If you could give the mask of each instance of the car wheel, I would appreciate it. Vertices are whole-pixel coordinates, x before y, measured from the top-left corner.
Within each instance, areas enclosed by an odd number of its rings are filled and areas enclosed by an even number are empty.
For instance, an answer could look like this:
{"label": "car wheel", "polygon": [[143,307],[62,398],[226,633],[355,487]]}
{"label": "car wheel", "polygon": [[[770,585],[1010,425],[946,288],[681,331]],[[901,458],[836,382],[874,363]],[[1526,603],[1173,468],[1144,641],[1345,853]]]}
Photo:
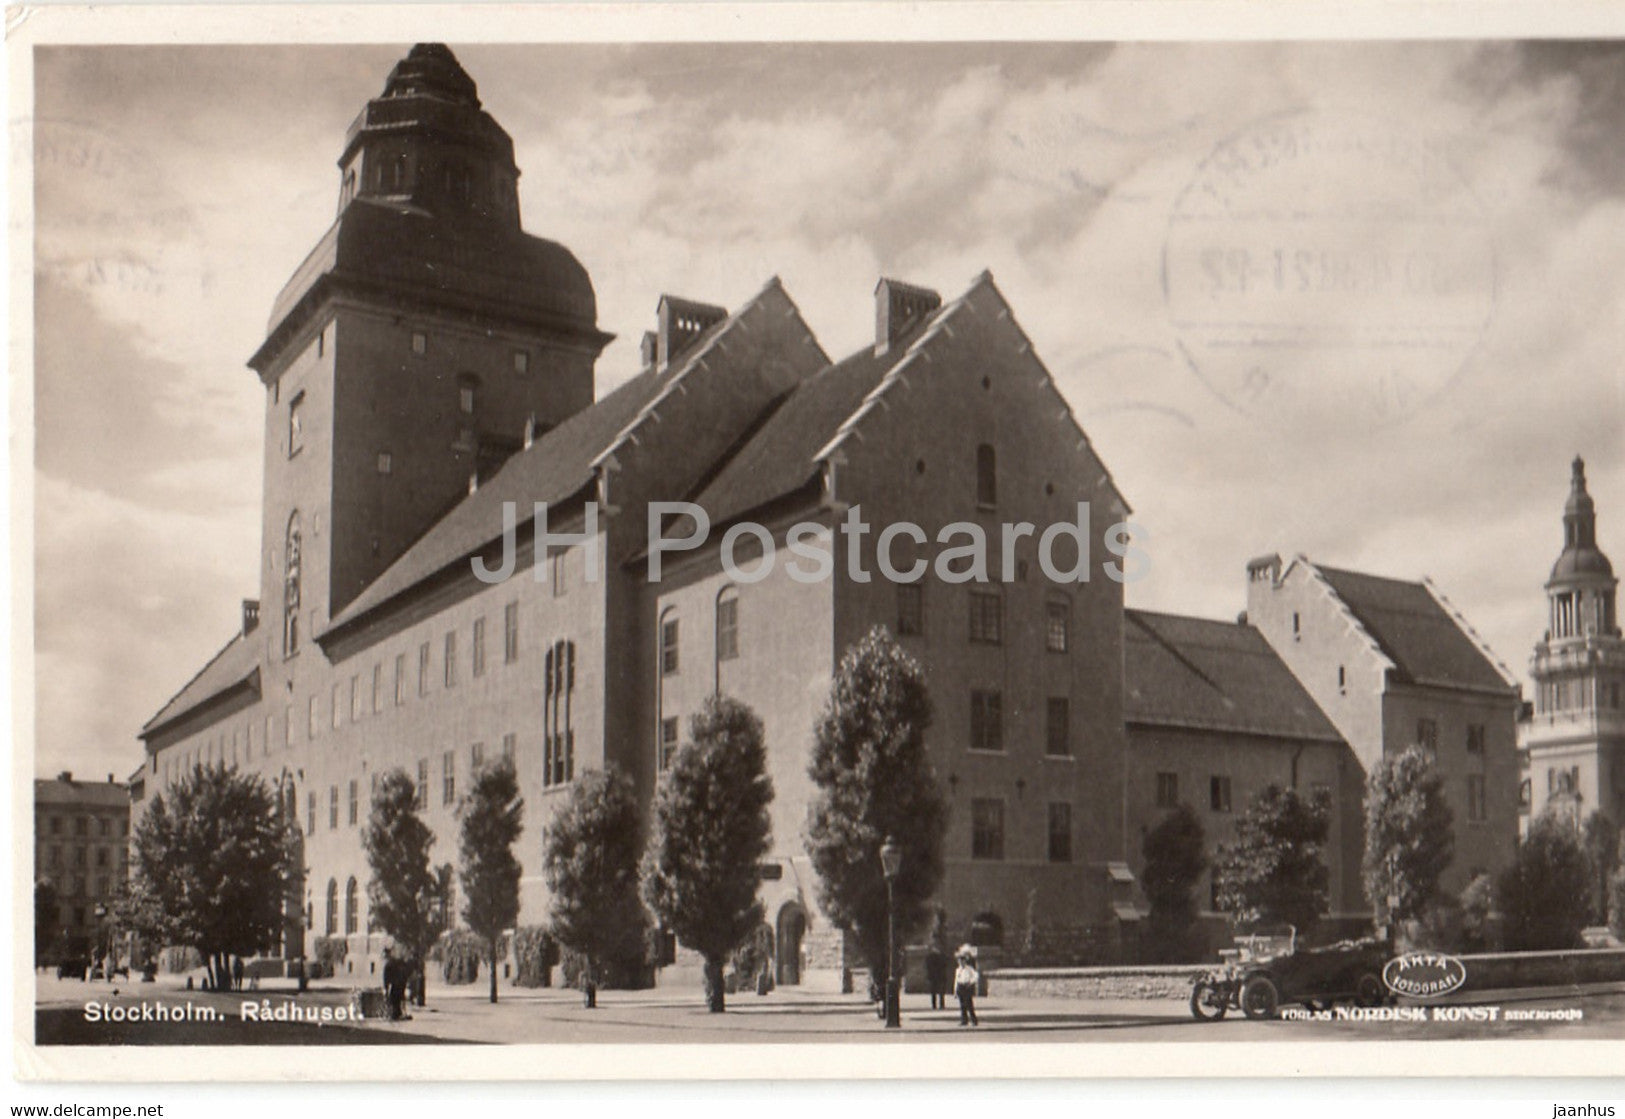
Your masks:
{"label": "car wheel", "polygon": [[1268,1019],[1276,1017],[1280,999],[1279,991],[1274,981],[1268,975],[1258,974],[1247,978],[1241,993],[1241,1006],[1246,1017],[1252,1020]]}
{"label": "car wheel", "polygon": [[1198,982],[1193,989],[1190,1000],[1190,1008],[1194,1017],[1203,1021],[1215,1021],[1224,1018],[1228,1009],[1228,999],[1212,983]]}
{"label": "car wheel", "polygon": [[1362,1007],[1374,1007],[1382,1005],[1385,1000],[1385,990],[1381,979],[1375,973],[1364,973],[1357,981],[1355,995],[1355,1002]]}

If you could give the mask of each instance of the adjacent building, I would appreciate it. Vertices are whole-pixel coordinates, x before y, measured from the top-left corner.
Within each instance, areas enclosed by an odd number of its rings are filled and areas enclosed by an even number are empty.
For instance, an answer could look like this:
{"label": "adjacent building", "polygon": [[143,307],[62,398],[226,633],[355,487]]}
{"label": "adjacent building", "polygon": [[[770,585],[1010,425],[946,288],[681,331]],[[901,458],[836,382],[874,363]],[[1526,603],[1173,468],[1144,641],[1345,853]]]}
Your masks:
{"label": "adjacent building", "polygon": [[1547,628],[1532,657],[1530,671],[1534,686],[1532,708],[1520,729],[1525,773],[1520,794],[1526,821],[1551,811],[1578,829],[1592,812],[1601,811],[1617,822],[1625,817],[1625,647],[1617,612],[1617,581],[1608,557],[1597,546],[1595,502],[1587,490],[1584,462],[1578,457],[1573,461],[1570,488],[1563,515],[1564,543],[1545,586],[1548,605]]}
{"label": "adjacent building", "polygon": [[109,776],[105,782],[82,781],[65,771],[53,779],[34,781],[35,852],[35,882],[50,883],[57,905],[53,945],[36,945],[36,956],[88,956],[101,934],[101,919],[127,877],[131,808],[128,788]]}

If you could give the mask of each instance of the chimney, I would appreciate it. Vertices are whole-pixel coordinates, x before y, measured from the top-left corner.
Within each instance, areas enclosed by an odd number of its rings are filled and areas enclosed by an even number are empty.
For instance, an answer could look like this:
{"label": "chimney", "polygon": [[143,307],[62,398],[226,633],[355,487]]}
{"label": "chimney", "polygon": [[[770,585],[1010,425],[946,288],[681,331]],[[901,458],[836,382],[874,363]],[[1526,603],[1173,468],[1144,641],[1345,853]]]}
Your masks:
{"label": "chimney", "polygon": [[74,779],[73,774],[71,770],[63,770],[58,773],[57,780],[66,783],[72,783]]}
{"label": "chimney", "polygon": [[260,605],[259,600],[244,599],[242,603],[242,634],[246,636],[252,633],[258,626]]}
{"label": "chimney", "polygon": [[114,773],[108,773],[107,778],[107,784],[114,784]]}
{"label": "chimney", "polygon": [[1278,553],[1253,558],[1246,565],[1247,575],[1249,584],[1268,580],[1272,587],[1278,585],[1282,568],[1282,560]]}
{"label": "chimney", "polygon": [[658,334],[654,331],[646,331],[642,336],[640,347],[641,368],[647,369],[655,366],[658,356]]}
{"label": "chimney", "polygon": [[875,353],[882,356],[911,327],[942,305],[938,292],[882,277],[875,290],[876,331],[875,336]]}
{"label": "chimney", "polygon": [[689,349],[705,330],[727,317],[727,311],[723,308],[663,294],[658,306],[658,335],[656,345],[658,368],[663,371],[671,366],[672,361]]}

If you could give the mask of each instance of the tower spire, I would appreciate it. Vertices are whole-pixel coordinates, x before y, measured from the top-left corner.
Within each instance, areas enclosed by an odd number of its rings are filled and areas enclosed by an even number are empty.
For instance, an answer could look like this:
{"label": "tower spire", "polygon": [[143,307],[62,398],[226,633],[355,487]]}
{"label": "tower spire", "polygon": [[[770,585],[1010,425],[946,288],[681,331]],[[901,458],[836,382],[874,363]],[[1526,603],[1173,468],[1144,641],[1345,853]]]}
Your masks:
{"label": "tower spire", "polygon": [[1571,464],[1571,488],[1564,507],[1564,548],[1553,568],[1549,585],[1594,581],[1612,583],[1613,574],[1610,561],[1597,547],[1595,503],[1587,488],[1584,459],[1577,455]]}

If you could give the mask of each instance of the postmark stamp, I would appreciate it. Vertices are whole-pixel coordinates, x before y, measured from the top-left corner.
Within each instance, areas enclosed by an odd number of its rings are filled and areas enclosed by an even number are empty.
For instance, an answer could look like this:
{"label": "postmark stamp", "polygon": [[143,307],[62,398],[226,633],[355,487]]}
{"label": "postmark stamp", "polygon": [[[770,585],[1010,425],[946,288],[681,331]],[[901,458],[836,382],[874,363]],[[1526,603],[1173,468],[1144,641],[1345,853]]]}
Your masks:
{"label": "postmark stamp", "polygon": [[1259,121],[1216,145],[1172,206],[1163,253],[1162,280],[1169,321],[1179,349],[1192,371],[1228,406],[1261,422],[1389,424],[1410,415],[1456,376],[1484,333],[1496,309],[1497,256],[1488,215],[1440,141],[1355,113],[1297,111]]}

